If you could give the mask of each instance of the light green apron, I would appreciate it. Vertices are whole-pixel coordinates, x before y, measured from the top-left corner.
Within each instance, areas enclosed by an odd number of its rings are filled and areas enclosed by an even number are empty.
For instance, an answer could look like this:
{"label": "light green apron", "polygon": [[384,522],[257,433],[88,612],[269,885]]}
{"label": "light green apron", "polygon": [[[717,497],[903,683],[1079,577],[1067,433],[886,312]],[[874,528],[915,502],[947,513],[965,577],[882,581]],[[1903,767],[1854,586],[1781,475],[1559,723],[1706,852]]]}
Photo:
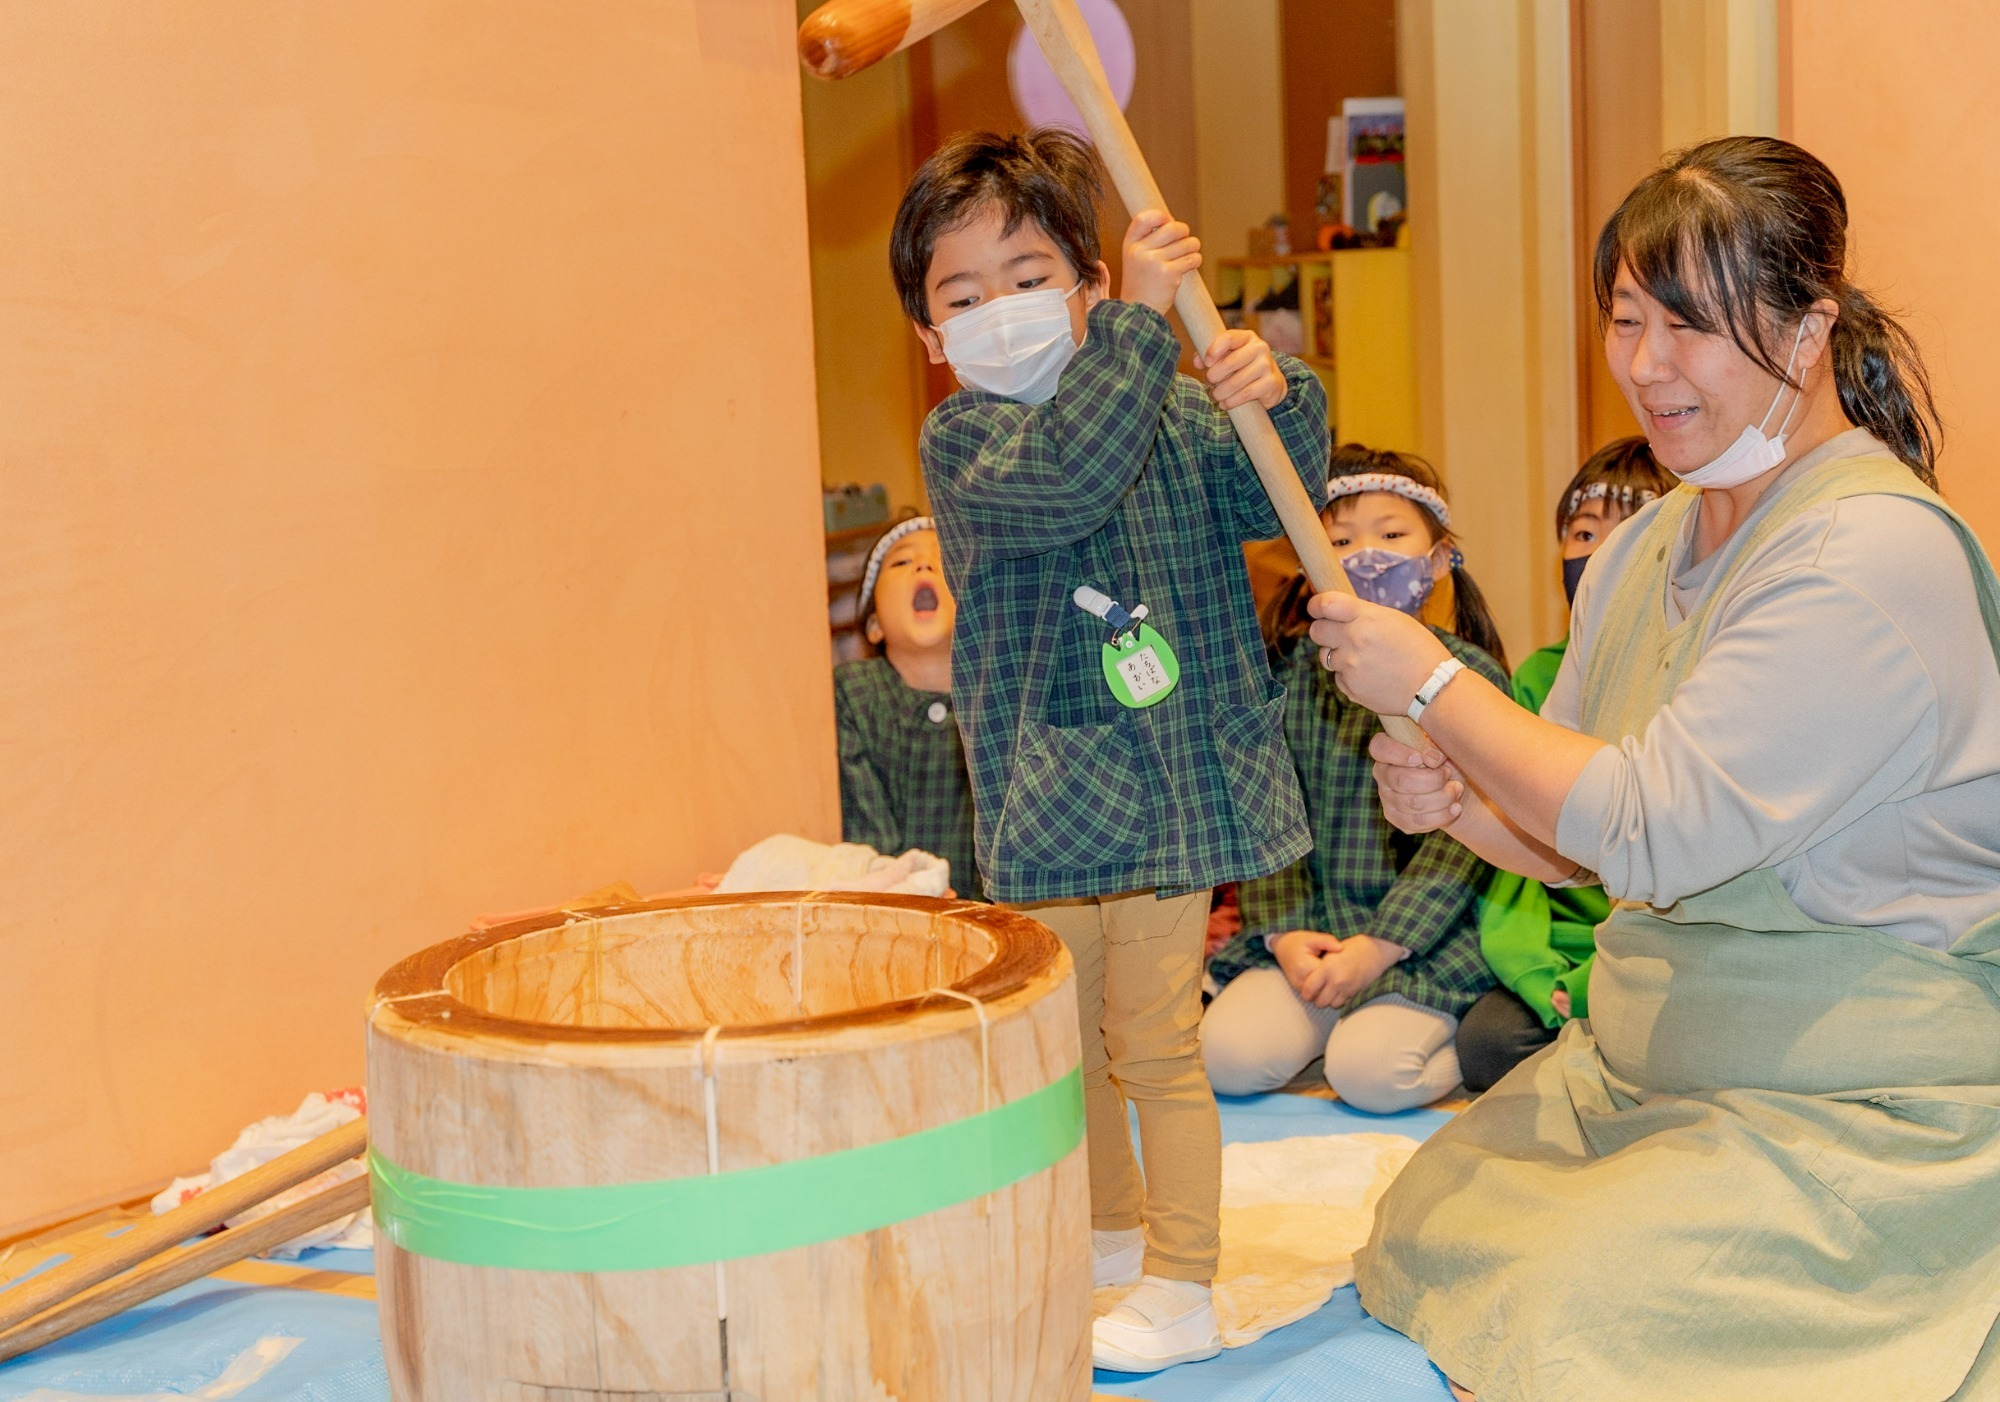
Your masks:
{"label": "light green apron", "polygon": [[[2000,916],[1980,923],[1945,955],[1873,930],[1824,926],[1803,915],[1771,869],[1758,869],[1662,911],[1621,903],[1598,932],[1589,1021],[1569,1023],[1554,1046],[1522,1066],[1425,1144],[1381,1203],[1370,1244],[1355,1258],[1362,1302],[1375,1317],[1417,1339],[1445,1372],[1487,1402],[1654,1399],[1682,1402],[1929,1402],[2000,1396]],[[1716,599],[1776,529],[1830,499],[1887,493],[1925,500],[1953,522],[1971,562],[1989,637],[2000,661],[2000,582],[1968,528],[1894,459],[1874,456],[1834,461],[1801,475],[1724,553],[1701,608],[1672,628],[1663,610],[1676,540],[1699,495],[1684,488],[1665,501],[1608,606],[1585,677],[1584,729],[1610,743],[1639,732],[1698,663]]]}

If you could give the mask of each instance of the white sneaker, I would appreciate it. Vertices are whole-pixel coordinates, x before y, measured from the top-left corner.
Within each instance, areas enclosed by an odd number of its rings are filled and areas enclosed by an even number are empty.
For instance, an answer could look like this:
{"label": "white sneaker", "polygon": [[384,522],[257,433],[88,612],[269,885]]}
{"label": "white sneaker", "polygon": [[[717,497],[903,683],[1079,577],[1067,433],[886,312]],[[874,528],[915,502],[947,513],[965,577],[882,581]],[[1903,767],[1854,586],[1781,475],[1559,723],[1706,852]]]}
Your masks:
{"label": "white sneaker", "polygon": [[1153,1372],[1175,1365],[1207,1359],[1221,1353],[1222,1343],[1210,1289],[1202,1285],[1145,1275],[1141,1283],[1116,1309],[1094,1321],[1092,1358],[1095,1367],[1129,1373]]}
{"label": "white sneaker", "polygon": [[1144,1229],[1135,1228],[1121,1231],[1093,1231],[1093,1289],[1134,1284],[1141,1279],[1144,1250]]}

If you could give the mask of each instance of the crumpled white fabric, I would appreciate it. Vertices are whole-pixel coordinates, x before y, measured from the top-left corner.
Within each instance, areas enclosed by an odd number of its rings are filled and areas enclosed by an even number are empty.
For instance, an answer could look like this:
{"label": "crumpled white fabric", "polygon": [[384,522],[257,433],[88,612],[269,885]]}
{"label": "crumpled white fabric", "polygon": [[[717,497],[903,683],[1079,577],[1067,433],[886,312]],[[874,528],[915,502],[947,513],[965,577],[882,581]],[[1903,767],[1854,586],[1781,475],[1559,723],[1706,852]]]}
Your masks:
{"label": "crumpled white fabric", "polygon": [[[267,1117],[243,1129],[232,1146],[213,1159],[208,1173],[177,1179],[151,1201],[155,1215],[172,1210],[207,1188],[223,1183],[362,1116],[362,1092],[352,1089],[329,1096],[316,1092],[307,1095],[292,1115]],[[289,1260],[312,1247],[373,1248],[372,1218],[366,1210],[347,1215],[265,1251],[264,1256]],[[228,1227],[239,1226],[367,1171],[358,1157],[328,1170],[226,1221]]]}
{"label": "crumpled white fabric", "polygon": [[[1368,1239],[1376,1203],[1419,1145],[1403,1135],[1359,1132],[1227,1145],[1223,1151],[1221,1206],[1221,1256],[1214,1285],[1214,1302],[1224,1346],[1237,1348],[1319,1309],[1339,1287],[1354,1281],[1353,1254]],[[1133,1287],[1120,1286],[1095,1291],[1094,1312],[1105,1314]]]}
{"label": "crumpled white fabric", "polygon": [[869,846],[854,843],[824,844],[790,834],[778,834],[760,841],[739,854],[716,888],[718,893],[796,890],[839,891],[870,891],[942,897],[950,887],[949,861],[914,847],[896,857],[885,856]]}

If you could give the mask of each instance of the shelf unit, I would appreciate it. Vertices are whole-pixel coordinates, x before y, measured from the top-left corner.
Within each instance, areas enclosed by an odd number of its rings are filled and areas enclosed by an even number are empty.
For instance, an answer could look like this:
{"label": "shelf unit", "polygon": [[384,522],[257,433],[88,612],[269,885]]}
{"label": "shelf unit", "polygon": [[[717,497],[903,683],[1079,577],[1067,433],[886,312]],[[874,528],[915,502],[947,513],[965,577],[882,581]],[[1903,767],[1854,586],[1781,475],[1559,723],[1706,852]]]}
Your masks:
{"label": "shelf unit", "polygon": [[1229,302],[1241,297],[1243,325],[1258,331],[1261,314],[1251,309],[1273,291],[1297,283],[1303,347],[1298,357],[1322,375],[1330,396],[1334,387],[1331,380],[1337,361],[1333,322],[1333,252],[1312,252],[1295,254],[1223,258],[1218,260],[1217,302]]}
{"label": "shelf unit", "polygon": [[1310,251],[1304,253],[1217,259],[1217,301],[1227,302],[1242,294],[1245,325],[1258,330],[1258,314],[1250,309],[1273,289],[1298,281],[1303,350],[1299,357],[1323,380],[1337,439],[1410,452],[1419,451],[1414,323],[1408,247]]}

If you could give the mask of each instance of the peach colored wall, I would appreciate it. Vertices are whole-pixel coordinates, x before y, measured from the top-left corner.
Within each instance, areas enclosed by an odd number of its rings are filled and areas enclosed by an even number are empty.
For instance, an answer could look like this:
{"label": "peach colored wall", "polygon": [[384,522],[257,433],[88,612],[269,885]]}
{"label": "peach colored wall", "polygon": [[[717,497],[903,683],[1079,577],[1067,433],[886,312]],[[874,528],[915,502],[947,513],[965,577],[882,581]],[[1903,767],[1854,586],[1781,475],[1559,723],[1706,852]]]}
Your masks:
{"label": "peach colored wall", "polygon": [[1905,13],[1866,0],[1812,0],[1783,7],[1789,47],[1790,109],[1783,133],[1824,159],[1841,179],[1849,201],[1854,268],[1860,284],[1900,310],[1926,355],[1947,427],[1940,476],[1945,492],[1992,548],[2000,547],[2000,403],[1992,390],[2000,381],[2000,267],[1991,254],[1991,231],[2000,224],[2000,170],[1992,156],[2000,144],[2000,113],[1991,101],[1993,56],[2000,51],[2000,10],[1984,0],[1934,0]]}
{"label": "peach colored wall", "polygon": [[1586,455],[1613,439],[1639,432],[1637,423],[1606,367],[1592,281],[1592,266],[1597,240],[1606,222],[1636,183],[1658,165],[1661,155],[1662,74],[1660,0],[1579,0],[1575,7],[1576,198],[1579,218],[1576,247],[1580,398],[1582,402],[1580,451]]}
{"label": "peach colored wall", "polygon": [[[828,485],[881,482],[895,508],[926,504],[916,444],[926,406],[924,358],[901,310],[889,269],[888,248],[896,208],[915,166],[910,115],[911,66],[909,53],[899,53],[850,78],[830,83],[799,69],[804,118],[822,476]],[[795,0],[801,17],[816,7],[816,0]]]}
{"label": "peach colored wall", "polygon": [[140,1189],[201,1166],[241,1123],[360,1076],[364,995],[387,964],[486,913],[560,900],[613,880],[673,885],[773,829],[836,833],[799,102],[790,0],[353,0],[315,5],[72,0],[0,8],[0,228],[0,981],[0,1228]]}

